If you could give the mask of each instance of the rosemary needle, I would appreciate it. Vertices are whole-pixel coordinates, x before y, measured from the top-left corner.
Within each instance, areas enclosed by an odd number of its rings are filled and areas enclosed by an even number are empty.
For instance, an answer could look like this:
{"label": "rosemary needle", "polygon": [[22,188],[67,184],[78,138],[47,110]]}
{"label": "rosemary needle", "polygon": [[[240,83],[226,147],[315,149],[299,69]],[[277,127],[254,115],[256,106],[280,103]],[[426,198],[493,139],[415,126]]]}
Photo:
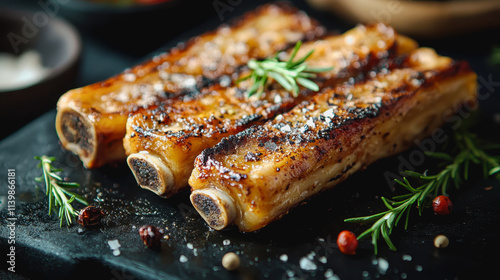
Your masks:
{"label": "rosemary needle", "polygon": [[396,249],[389,236],[402,218],[405,220],[405,231],[408,227],[410,211],[416,205],[421,216],[424,205],[428,201],[439,194],[446,194],[451,184],[458,188],[463,181],[469,179],[469,168],[470,164],[474,164],[481,165],[485,176],[497,174],[497,179],[500,175],[500,157],[491,155],[486,152],[490,148],[478,140],[476,135],[464,130],[454,133],[454,138],[458,148],[454,155],[445,153],[428,153],[429,156],[443,160],[446,165],[441,171],[434,175],[428,175],[427,172],[421,173],[410,171],[405,171],[402,175],[419,179],[424,183],[415,189],[405,176],[402,181],[395,179],[395,181],[406,189],[408,193],[394,197],[390,200],[384,197],[381,198],[384,204],[388,210],[369,216],[345,219],[345,222],[366,223],[372,223],[372,226],[359,235],[358,240],[370,234],[376,255],[378,251],[377,245],[381,235],[391,251]]}
{"label": "rosemary needle", "polygon": [[80,187],[78,183],[64,182],[60,176],[55,173],[62,171],[61,169],[57,169],[52,166],[52,162],[55,161],[55,158],[46,156],[38,157],[38,156],[34,158],[40,161],[38,167],[42,169],[43,175],[34,179],[36,182],[45,182],[46,194],[49,200],[48,214],[51,215],[53,211],[56,212],[56,207],[60,221],[60,226],[62,227],[64,220],[67,225],[71,225],[74,217],[78,216],[78,211],[73,208],[72,204],[75,200],[87,206],[88,202],[81,196],[68,190]]}
{"label": "rosemary needle", "polygon": [[247,66],[252,70],[250,74],[237,80],[237,83],[251,78],[253,83],[247,92],[247,96],[249,97],[256,94],[260,97],[270,79],[273,79],[287,90],[292,92],[296,98],[298,95],[299,89],[298,85],[301,85],[313,91],[319,91],[319,86],[310,78],[316,78],[316,73],[319,73],[329,71],[333,69],[332,67],[322,68],[312,68],[307,66],[306,60],[310,57],[314,50],[309,51],[306,55],[294,61],[296,55],[301,46],[302,42],[298,41],[295,46],[288,61],[280,61],[278,57],[279,56],[279,52],[272,57],[259,61],[251,58],[247,64]]}

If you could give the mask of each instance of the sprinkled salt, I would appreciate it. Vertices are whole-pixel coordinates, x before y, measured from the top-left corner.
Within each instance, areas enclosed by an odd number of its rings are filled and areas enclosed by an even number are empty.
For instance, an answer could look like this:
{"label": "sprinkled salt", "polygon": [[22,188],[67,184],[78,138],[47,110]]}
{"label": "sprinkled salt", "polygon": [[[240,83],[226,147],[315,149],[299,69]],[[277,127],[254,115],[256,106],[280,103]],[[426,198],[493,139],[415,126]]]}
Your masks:
{"label": "sprinkled salt", "polygon": [[410,255],[406,255],[406,254],[402,256],[403,261],[412,261],[412,256]]}
{"label": "sprinkled salt", "polygon": [[281,131],[284,132],[290,132],[291,130],[291,128],[288,124],[286,125],[282,127],[281,126]]}
{"label": "sprinkled salt", "polygon": [[224,240],[223,241],[223,245],[228,246],[226,245],[230,245],[231,241],[230,243],[230,240],[226,239]]}
{"label": "sprinkled salt", "polygon": [[111,250],[116,250],[120,248],[121,246],[121,245],[118,240],[108,240],[108,244]]}
{"label": "sprinkled salt", "polygon": [[424,268],[420,265],[416,265],[415,267],[416,271],[421,272],[423,269]]}
{"label": "sprinkled salt", "polygon": [[326,240],[323,238],[318,238],[318,241],[323,242]]}
{"label": "sprinkled salt", "polygon": [[288,277],[293,277],[295,274],[295,272],[291,270],[287,270],[286,273]]}
{"label": "sprinkled salt", "polygon": [[407,274],[405,273],[401,273],[400,277],[402,278],[400,279],[406,279],[407,278]]}
{"label": "sprinkled salt", "polygon": [[274,99],[274,103],[281,103],[282,101],[282,97],[280,95],[276,95]]}
{"label": "sprinkled salt", "polygon": [[316,264],[312,261],[306,257],[302,257],[299,262],[301,269],[306,270],[316,270],[317,268]]}
{"label": "sprinkled salt", "polygon": [[124,78],[122,79],[129,82],[133,82],[137,79],[136,78],[135,74],[131,73],[127,73],[122,76]]}
{"label": "sprinkled salt", "polygon": [[324,274],[325,278],[328,278],[333,276],[334,274],[332,269],[327,269]]}
{"label": "sprinkled salt", "polygon": [[277,116],[276,119],[277,121],[281,121],[283,118],[283,114],[282,116],[281,114]]}
{"label": "sprinkled salt", "polygon": [[322,263],[326,264],[327,262],[327,258],[324,256],[323,256],[318,259],[321,263]]}
{"label": "sprinkled salt", "polygon": [[156,83],[152,85],[154,86],[153,87],[154,91],[159,92],[163,91],[164,89],[164,87],[162,83]]}
{"label": "sprinkled salt", "polygon": [[311,253],[307,254],[307,258],[311,260],[313,260],[315,255],[315,252],[309,252]]}
{"label": "sprinkled salt", "polygon": [[119,256],[121,253],[119,249],[121,246],[118,240],[108,240],[108,244],[110,248],[113,252],[112,252],[114,256]]}
{"label": "sprinkled salt", "polygon": [[226,75],[224,75],[220,77],[219,82],[221,86],[226,87],[230,86],[231,82],[231,78],[228,76]]}
{"label": "sprinkled salt", "polygon": [[306,125],[307,125],[312,128],[314,129],[316,126],[312,118],[309,118],[306,123]]}
{"label": "sprinkled salt", "polygon": [[383,258],[379,258],[378,261],[378,269],[380,273],[385,274],[385,273],[387,270],[389,266],[389,265],[388,261]]}
{"label": "sprinkled salt", "polygon": [[188,260],[188,259],[185,255],[181,255],[179,259],[180,262],[183,263],[187,262]]}
{"label": "sprinkled salt", "polygon": [[194,248],[192,243],[187,243],[187,245],[186,245],[188,249],[193,249]]}
{"label": "sprinkled salt", "polygon": [[286,262],[288,261],[288,257],[287,254],[282,254],[279,258],[281,261]]}
{"label": "sprinkled salt", "polygon": [[331,108],[329,109],[323,113],[323,117],[324,116],[328,118],[334,118],[335,116],[335,114],[333,108]]}

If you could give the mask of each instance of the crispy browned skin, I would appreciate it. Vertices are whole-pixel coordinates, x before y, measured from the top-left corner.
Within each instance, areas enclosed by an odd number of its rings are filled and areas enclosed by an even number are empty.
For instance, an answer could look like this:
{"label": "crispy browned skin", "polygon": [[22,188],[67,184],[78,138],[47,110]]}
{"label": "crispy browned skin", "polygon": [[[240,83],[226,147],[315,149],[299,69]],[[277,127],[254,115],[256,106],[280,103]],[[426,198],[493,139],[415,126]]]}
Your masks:
{"label": "crispy browned skin", "polygon": [[436,55],[432,49],[418,49],[403,64],[403,68],[381,71],[372,79],[353,85],[343,85],[318,95],[262,126],[255,126],[236,135],[224,139],[216,146],[206,150],[196,158],[195,167],[189,181],[192,188],[191,200],[197,210],[212,228],[221,229],[234,222],[243,231],[252,231],[262,228],[304,200],[345,180],[348,176],[381,158],[399,153],[414,144],[416,140],[424,138],[444,122],[443,114],[468,102],[476,102],[476,76],[465,62],[458,62]]}
{"label": "crispy browned skin", "polygon": [[[215,145],[224,137],[235,134],[255,124],[261,124],[281,113],[287,111],[313,93],[305,89],[297,98],[276,83],[272,83],[261,98],[255,96],[246,98],[246,90],[252,82],[248,81],[236,87],[222,87],[218,85],[208,88],[198,95],[188,95],[151,111],[144,111],[129,117],[124,145],[128,156],[128,163],[141,187],[151,190],[161,196],[168,197],[186,188],[195,157],[205,149]],[[310,67],[334,67],[331,71],[320,74],[316,81],[320,88],[340,82],[352,77],[361,76],[382,61],[386,63],[402,50],[414,49],[417,45],[412,41],[402,42],[400,47],[393,29],[383,24],[359,26],[340,36],[329,36],[321,40],[305,43],[298,54],[298,58],[312,49],[316,50],[307,62]]]}
{"label": "crispy browned skin", "polygon": [[182,44],[166,53],[157,56],[146,62],[105,81],[69,91],[61,97],[57,105],[56,130],[64,148],[77,154],[87,168],[98,167],[106,163],[126,158],[122,140],[125,134],[125,125],[128,114],[142,107],[146,107],[161,100],[191,92],[195,92],[223,75],[231,75],[242,65],[246,64],[250,58],[260,58],[269,56],[300,40],[308,40],[324,34],[324,29],[302,12],[285,5],[269,4],[245,15],[230,26],[224,25],[213,31],[189,40],[187,44]]}

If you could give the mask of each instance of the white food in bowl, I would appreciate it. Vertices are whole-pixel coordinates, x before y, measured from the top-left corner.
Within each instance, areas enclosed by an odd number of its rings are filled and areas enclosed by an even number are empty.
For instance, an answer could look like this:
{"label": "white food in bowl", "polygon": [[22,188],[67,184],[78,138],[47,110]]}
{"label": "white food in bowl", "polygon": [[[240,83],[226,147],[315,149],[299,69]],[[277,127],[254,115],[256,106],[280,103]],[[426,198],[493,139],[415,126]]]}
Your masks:
{"label": "white food in bowl", "polygon": [[49,69],[43,66],[40,53],[35,50],[29,50],[18,56],[7,53],[0,53],[0,91],[6,91],[24,88],[37,83],[47,76]]}

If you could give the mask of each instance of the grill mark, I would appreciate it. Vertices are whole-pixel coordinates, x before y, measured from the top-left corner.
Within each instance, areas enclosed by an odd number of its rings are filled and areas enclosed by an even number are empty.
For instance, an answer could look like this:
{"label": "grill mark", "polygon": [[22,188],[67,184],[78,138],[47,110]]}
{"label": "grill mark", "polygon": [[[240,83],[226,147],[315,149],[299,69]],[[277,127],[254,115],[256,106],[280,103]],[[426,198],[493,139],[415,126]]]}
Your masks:
{"label": "grill mark", "polygon": [[[461,61],[452,63],[452,64],[436,73],[432,71],[426,71],[418,73],[418,77],[423,77],[426,72],[435,74],[429,78],[424,78],[421,85],[410,88],[408,84],[403,84],[393,89],[390,93],[390,98],[384,99],[378,104],[364,107],[355,107],[342,117],[336,116],[326,128],[319,130],[310,130],[306,133],[282,133],[274,127],[270,127],[273,122],[269,122],[265,125],[261,126],[255,126],[239,133],[225,138],[218,144],[211,148],[204,150],[197,159],[196,166],[207,171],[202,173],[200,176],[207,177],[205,173],[209,173],[210,166],[221,167],[222,163],[217,158],[234,153],[241,146],[245,146],[248,141],[254,141],[260,145],[272,140],[277,146],[289,143],[303,147],[312,143],[320,141],[325,141],[336,138],[339,134],[352,132],[352,130],[360,129],[365,121],[390,111],[401,99],[414,95],[416,91],[434,85],[436,81],[443,80],[461,73],[467,73],[471,71],[468,63]],[[348,95],[336,94],[335,98],[342,98],[344,102],[349,99]],[[332,91],[341,91],[349,86],[344,85],[336,88]],[[310,105],[312,102],[305,102],[297,107],[304,107]],[[406,57],[403,65],[409,66]],[[355,86],[365,83],[359,81]],[[288,114],[296,113],[295,110]]]}

